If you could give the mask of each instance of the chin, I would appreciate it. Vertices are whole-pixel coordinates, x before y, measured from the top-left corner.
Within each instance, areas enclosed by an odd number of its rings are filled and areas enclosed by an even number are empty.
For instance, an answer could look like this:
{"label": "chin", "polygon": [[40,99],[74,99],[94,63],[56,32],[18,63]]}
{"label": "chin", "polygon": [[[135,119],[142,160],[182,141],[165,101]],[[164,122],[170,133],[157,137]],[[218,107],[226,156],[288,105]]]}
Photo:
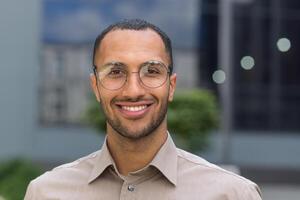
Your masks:
{"label": "chin", "polygon": [[117,131],[117,133],[124,137],[128,139],[135,140],[137,140],[147,137],[153,133],[153,131],[141,130],[137,131],[135,130],[131,130],[123,131],[125,130],[121,130]]}

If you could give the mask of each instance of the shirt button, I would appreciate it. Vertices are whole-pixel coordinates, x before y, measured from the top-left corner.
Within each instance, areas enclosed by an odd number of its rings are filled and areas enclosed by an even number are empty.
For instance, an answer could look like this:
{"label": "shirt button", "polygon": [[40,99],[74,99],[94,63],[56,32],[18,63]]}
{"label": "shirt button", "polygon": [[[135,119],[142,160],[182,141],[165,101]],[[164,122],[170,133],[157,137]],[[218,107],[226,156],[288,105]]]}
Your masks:
{"label": "shirt button", "polygon": [[133,192],[135,188],[134,187],[133,185],[129,185],[127,189],[129,190],[127,191]]}

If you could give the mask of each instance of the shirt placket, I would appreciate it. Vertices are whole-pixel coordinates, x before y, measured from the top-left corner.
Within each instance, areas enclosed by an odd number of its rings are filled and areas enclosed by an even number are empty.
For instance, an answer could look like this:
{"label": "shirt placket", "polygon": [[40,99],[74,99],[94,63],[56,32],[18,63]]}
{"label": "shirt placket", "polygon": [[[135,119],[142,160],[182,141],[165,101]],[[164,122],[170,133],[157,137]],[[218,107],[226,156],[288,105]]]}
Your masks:
{"label": "shirt placket", "polygon": [[120,200],[133,200],[137,199],[137,191],[138,193],[137,185],[132,182],[128,181],[124,181],[121,189]]}
{"label": "shirt placket", "polygon": [[119,176],[123,181],[122,188],[121,186],[120,200],[135,200],[139,199],[140,195],[140,194],[143,190],[142,186],[144,182],[148,180],[157,173],[157,170],[154,168],[147,166],[145,168],[135,172],[129,173],[129,175],[125,177],[126,176],[119,175]]}

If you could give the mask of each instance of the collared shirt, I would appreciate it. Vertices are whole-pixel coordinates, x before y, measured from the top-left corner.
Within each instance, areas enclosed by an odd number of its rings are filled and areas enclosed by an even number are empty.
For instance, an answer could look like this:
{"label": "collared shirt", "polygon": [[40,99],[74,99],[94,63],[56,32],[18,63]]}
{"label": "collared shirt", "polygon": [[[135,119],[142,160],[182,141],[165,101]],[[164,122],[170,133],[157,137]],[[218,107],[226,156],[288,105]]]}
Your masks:
{"label": "collared shirt", "polygon": [[216,166],[197,156],[180,149],[176,148],[170,135],[166,141],[154,158],[147,166],[126,176],[121,176],[117,169],[105,142],[104,143],[101,150],[71,163],[60,166],[31,181],[27,189],[25,200],[261,200],[260,190],[257,185],[249,180]]}

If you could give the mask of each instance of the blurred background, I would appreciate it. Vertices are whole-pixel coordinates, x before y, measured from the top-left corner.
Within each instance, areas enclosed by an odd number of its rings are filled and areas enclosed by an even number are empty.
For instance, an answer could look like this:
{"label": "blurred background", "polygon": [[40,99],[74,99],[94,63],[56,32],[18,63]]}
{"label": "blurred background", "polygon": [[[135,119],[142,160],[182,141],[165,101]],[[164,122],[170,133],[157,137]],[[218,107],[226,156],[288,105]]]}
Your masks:
{"label": "blurred background", "polygon": [[[128,1],[106,0],[2,0],[0,4],[0,184],[0,197],[9,200],[22,199],[28,181],[44,171],[63,163],[69,162],[97,150],[101,147],[104,136],[94,123],[85,123],[92,117],[87,113],[93,101],[89,83],[93,42],[96,37],[107,25],[125,18],[142,18],[159,26],[170,36],[173,42],[175,70],[178,76],[178,88],[182,90],[199,91],[205,96],[203,109],[209,108],[216,117],[206,114],[199,124],[204,123],[206,118],[212,119],[212,123],[205,131],[205,146],[200,142],[188,149],[210,161],[225,166],[258,183],[262,189],[264,199],[300,199],[300,73],[299,62],[300,42],[300,2],[296,0],[192,0],[184,1],[176,0]],[[183,141],[175,134],[179,145],[190,141]],[[18,192],[14,191],[17,184],[20,188]],[[202,109],[196,110],[201,114]]]}

